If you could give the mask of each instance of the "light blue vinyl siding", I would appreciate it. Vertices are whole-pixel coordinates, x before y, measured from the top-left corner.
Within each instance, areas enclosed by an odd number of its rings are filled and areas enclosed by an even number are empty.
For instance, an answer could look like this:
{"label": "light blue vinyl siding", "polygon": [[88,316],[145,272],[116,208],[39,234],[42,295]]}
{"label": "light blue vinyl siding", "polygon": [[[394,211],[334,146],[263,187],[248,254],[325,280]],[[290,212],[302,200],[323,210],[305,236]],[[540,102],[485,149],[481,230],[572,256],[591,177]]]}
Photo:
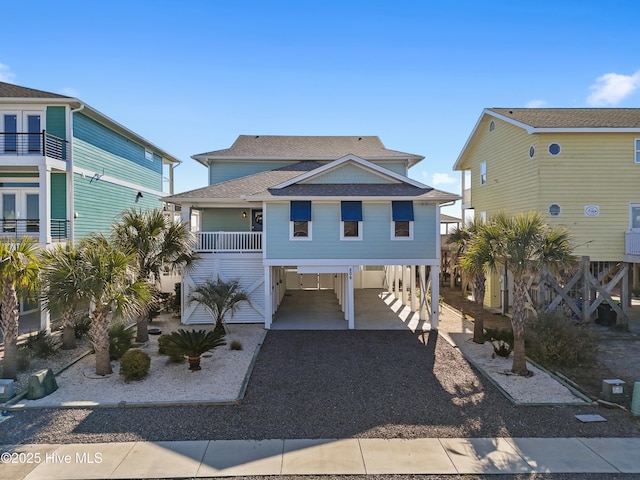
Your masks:
{"label": "light blue vinyl siding", "polygon": [[[222,231],[233,232],[246,232],[251,231],[251,210],[248,208],[209,208],[200,211],[201,231],[210,232]],[[247,213],[246,218],[242,218],[242,211]]]}
{"label": "light blue vinyl siding", "polygon": [[266,259],[393,259],[414,259],[418,258],[431,259],[437,258],[436,243],[439,227],[436,222],[437,205],[424,205],[414,203],[414,239],[410,241],[391,241],[391,203],[363,203],[363,241],[340,241],[340,203],[322,203],[312,202],[312,240],[298,241],[289,239],[289,203],[268,204],[267,208],[265,229],[266,241]]}
{"label": "light blue vinyl siding", "polygon": [[162,162],[160,157],[154,154],[153,160],[145,160],[145,148],[131,140],[113,131],[84,115],[76,113],[73,118],[74,126],[73,153],[75,166],[87,169],[162,192]]}
{"label": "light blue vinyl siding", "polygon": [[209,185],[243,177],[257,173],[273,170],[278,168],[297,163],[297,161],[239,161],[235,162],[229,161],[222,161],[218,162],[212,162],[209,167]]}
{"label": "light blue vinyl siding", "polygon": [[304,183],[315,184],[376,184],[395,183],[393,180],[375,173],[371,171],[352,164],[345,164],[343,165],[305,181]]}
{"label": "light blue vinyl siding", "polygon": [[374,163],[381,167],[382,167],[404,176],[408,176],[407,165],[405,161],[398,162],[398,161],[375,161],[371,162]]}
{"label": "light blue vinyl siding", "polygon": [[81,238],[93,232],[109,233],[112,223],[124,211],[132,207],[139,209],[153,209],[162,207],[160,197],[143,191],[143,197],[136,202],[137,190],[118,185],[101,180],[93,181],[87,177],[83,178],[78,174],[74,174],[74,189],[75,199],[74,210],[77,215],[75,219],[75,239]]}

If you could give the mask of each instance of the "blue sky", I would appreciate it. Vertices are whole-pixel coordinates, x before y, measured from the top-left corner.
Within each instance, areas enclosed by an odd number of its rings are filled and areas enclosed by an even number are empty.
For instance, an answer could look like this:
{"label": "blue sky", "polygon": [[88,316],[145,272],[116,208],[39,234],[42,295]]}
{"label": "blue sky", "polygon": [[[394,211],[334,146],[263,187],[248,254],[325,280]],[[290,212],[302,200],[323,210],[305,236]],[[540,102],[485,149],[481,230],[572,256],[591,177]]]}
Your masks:
{"label": "blue sky", "polygon": [[229,147],[239,134],[320,135],[378,135],[388,148],[424,155],[426,159],[410,171],[410,177],[451,193],[460,191],[460,174],[451,169],[484,107],[640,107],[640,2],[634,0],[438,1],[330,1],[111,0],[107,2],[31,0],[3,3],[1,25],[4,39],[0,47],[0,80],[77,97],[185,161],[176,171],[176,192],[206,186],[206,169],[189,157],[194,154]]}

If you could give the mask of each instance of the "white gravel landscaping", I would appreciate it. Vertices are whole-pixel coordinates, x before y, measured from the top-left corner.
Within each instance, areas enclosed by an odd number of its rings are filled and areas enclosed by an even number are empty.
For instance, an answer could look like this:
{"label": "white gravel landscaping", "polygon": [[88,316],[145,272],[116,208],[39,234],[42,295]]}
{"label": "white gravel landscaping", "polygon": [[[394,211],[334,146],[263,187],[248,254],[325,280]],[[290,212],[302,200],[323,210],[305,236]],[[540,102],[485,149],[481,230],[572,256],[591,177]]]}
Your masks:
{"label": "white gravel landscaping", "polygon": [[[170,363],[167,356],[158,354],[158,335],[149,335],[149,341],[140,347],[151,356],[151,367],[148,375],[144,380],[125,383],[119,372],[119,364],[116,360],[112,362],[113,374],[106,376],[95,375],[95,357],[89,354],[56,377],[58,390],[43,398],[36,400],[21,399],[14,407],[28,407],[131,406],[139,404],[216,403],[233,403],[239,400],[254,360],[266,333],[262,325],[243,325],[229,325],[229,332],[226,338],[227,344],[203,355],[201,362],[202,370],[193,372],[188,369],[188,363]],[[160,328],[163,334],[179,328],[211,329],[213,326],[182,326],[176,319],[153,321],[150,327]],[[242,350],[230,350],[232,340],[238,340],[242,345]]]}

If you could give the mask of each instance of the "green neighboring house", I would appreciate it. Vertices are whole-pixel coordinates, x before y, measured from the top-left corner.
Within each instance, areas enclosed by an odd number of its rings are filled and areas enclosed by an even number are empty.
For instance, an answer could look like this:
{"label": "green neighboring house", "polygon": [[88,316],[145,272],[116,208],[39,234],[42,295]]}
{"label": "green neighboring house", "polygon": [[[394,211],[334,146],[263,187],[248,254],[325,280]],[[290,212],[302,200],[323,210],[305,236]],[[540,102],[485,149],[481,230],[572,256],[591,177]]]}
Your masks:
{"label": "green neighboring house", "polygon": [[[113,221],[122,211],[131,207],[150,209],[162,206],[161,199],[172,192],[173,169],[180,161],[154,144],[88,105],[80,99],[0,82],[0,230],[0,237],[17,239],[27,235],[36,239],[41,246],[77,240],[93,232],[108,232]],[[20,310],[27,312],[37,307],[23,303]],[[47,325],[43,315],[42,326]]]}

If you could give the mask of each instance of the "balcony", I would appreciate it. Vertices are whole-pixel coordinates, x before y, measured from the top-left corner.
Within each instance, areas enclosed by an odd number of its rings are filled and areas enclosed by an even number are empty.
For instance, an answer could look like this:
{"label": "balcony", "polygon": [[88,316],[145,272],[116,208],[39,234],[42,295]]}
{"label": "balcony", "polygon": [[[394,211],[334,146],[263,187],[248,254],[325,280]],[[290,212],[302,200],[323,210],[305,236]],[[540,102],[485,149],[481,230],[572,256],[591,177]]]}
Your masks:
{"label": "balcony", "polygon": [[626,231],[625,234],[625,261],[629,261],[635,263],[640,263],[640,232],[632,231]]}
{"label": "balcony", "polygon": [[[19,240],[26,236],[32,237],[37,241],[39,240],[40,230],[40,219],[0,219],[0,239]],[[55,219],[51,221],[51,233],[52,241],[63,241],[69,238],[69,220],[57,220]]]}
{"label": "balcony", "polygon": [[59,160],[66,161],[68,157],[68,141],[43,131],[40,133],[14,133],[0,132],[0,156],[43,156]]}
{"label": "balcony", "polygon": [[262,232],[197,232],[197,243],[196,250],[200,252],[223,253],[249,253],[262,252]]}

